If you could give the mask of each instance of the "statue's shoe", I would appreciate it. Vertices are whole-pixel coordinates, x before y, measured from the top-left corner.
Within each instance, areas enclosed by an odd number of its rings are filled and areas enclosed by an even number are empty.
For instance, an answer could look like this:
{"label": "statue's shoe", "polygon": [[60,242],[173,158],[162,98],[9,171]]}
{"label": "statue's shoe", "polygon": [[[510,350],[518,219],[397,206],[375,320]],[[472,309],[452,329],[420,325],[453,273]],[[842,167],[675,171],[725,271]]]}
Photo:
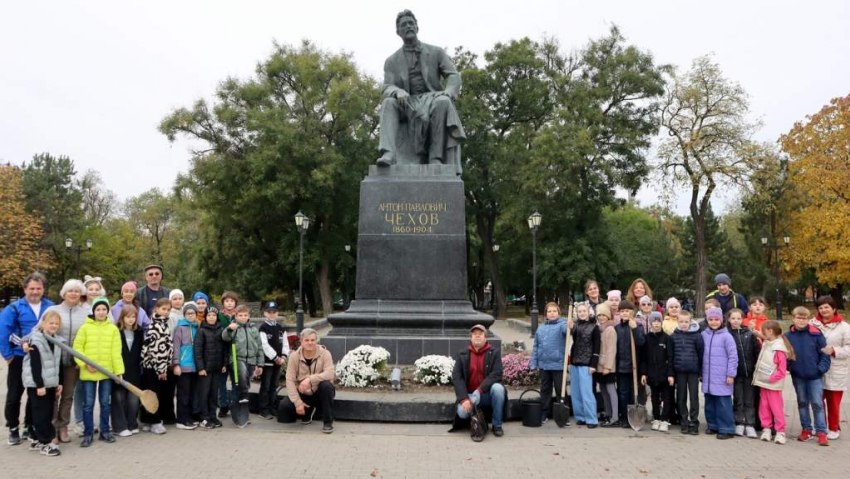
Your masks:
{"label": "statue's shoe", "polygon": [[389,167],[393,162],[391,157],[384,155],[386,156],[383,156],[377,160],[377,166],[382,167]]}

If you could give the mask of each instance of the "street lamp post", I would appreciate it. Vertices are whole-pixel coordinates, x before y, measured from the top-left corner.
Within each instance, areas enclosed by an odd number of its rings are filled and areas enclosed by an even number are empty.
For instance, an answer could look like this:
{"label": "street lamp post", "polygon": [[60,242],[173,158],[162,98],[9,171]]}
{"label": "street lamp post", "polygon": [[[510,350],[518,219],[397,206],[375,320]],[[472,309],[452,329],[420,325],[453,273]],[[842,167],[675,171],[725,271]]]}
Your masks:
{"label": "street lamp post", "polygon": [[302,301],[303,295],[303,245],[305,233],[309,227],[310,219],[305,215],[304,215],[299,211],[295,216],[296,227],[300,234],[299,259],[299,292],[297,301],[296,316],[296,329],[299,334],[304,328],[304,313]]}
{"label": "street lamp post", "polygon": [[[763,247],[767,250],[768,263],[772,266],[774,278],[776,299],[775,301],[776,309],[776,319],[781,322],[782,318],[782,304],[780,276],[780,267],[779,246],[778,241],[774,241],[771,243],[767,237],[762,237],[761,240]],[[783,242],[786,249],[789,245],[791,240],[789,236],[783,236]],[[773,254],[773,260],[771,264],[771,251]]]}
{"label": "street lamp post", "polygon": [[529,228],[531,229],[533,241],[533,288],[532,297],[531,320],[531,332],[532,338],[535,334],[538,326],[538,318],[539,312],[537,308],[536,293],[536,235],[542,220],[542,215],[535,211],[527,220]]}
{"label": "street lamp post", "polygon": [[[491,310],[494,317],[498,317],[498,312],[497,310],[498,304],[495,300],[496,287],[495,282],[491,281]],[[495,244],[491,247],[495,257],[497,255],[500,249],[500,244]],[[491,272],[491,276],[494,274]]]}
{"label": "street lamp post", "polygon": [[65,242],[65,246],[67,251],[72,251],[76,252],[76,269],[77,277],[81,278],[80,264],[81,258],[81,253],[83,249],[87,250],[91,250],[93,245],[92,239],[87,239],[85,242],[85,248],[82,246],[73,246],[73,240],[70,238],[66,238]]}
{"label": "street lamp post", "polygon": [[349,281],[348,266],[347,262],[350,257],[351,245],[347,243],[344,247],[346,254],[343,269],[344,279],[345,295],[343,299],[343,310],[347,310],[350,303],[350,294]]}

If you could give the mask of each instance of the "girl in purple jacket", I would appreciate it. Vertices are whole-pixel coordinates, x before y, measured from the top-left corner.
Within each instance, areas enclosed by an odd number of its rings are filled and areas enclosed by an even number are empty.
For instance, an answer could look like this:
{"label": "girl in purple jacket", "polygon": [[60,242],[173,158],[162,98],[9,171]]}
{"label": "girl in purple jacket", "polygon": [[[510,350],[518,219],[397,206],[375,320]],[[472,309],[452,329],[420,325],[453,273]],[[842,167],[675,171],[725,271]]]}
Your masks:
{"label": "girl in purple jacket", "polygon": [[705,414],[707,425],[706,434],[716,434],[718,439],[729,439],[735,436],[735,423],[732,402],[732,397],[738,364],[737,348],[734,338],[724,326],[722,308],[710,307],[706,312],[707,328],[701,333],[705,344],[702,365],[702,387],[705,399]]}

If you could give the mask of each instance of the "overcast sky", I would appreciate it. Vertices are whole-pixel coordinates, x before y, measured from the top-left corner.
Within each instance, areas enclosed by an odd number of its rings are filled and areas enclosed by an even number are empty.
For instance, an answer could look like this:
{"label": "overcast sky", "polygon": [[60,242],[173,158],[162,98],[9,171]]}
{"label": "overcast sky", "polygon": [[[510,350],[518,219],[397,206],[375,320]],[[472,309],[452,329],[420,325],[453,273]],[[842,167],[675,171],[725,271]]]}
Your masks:
{"label": "overcast sky", "polygon": [[[178,173],[188,171],[189,154],[186,142],[169,143],[157,130],[158,123],[176,107],[188,106],[198,98],[210,98],[218,83],[229,76],[248,78],[257,64],[271,53],[273,40],[294,45],[306,37],[327,50],[351,52],[361,69],[379,79],[384,59],[400,45],[394,26],[396,12],[410,7],[419,19],[421,40],[451,49],[460,45],[480,54],[496,43],[526,36],[539,40],[545,35],[555,35],[565,49],[581,48],[588,40],[605,35],[612,24],[618,24],[628,41],[653,53],[658,63],[673,63],[686,70],[694,58],[712,52],[728,78],[740,82],[750,95],[752,115],[765,123],[757,139],[774,141],[805,116],[816,112],[833,97],[850,94],[850,1],[607,1],[593,2],[528,0],[522,1],[303,1],[86,1],[0,0],[0,161],[20,164],[40,152],[71,156],[80,172],[90,169],[99,170],[107,184],[122,200],[156,186],[169,189]],[[643,205],[652,204],[655,194],[645,188],[637,195]],[[675,209],[686,214],[684,197]]]}

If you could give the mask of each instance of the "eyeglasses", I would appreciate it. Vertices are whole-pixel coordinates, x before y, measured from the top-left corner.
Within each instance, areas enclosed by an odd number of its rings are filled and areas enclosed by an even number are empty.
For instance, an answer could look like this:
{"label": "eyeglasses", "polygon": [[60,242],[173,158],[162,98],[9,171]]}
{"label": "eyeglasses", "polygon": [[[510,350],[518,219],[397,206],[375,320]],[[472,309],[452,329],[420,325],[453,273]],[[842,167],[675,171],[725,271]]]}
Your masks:
{"label": "eyeglasses", "polygon": [[156,271],[152,272],[147,273],[147,276],[160,276],[161,274],[160,272]]}

